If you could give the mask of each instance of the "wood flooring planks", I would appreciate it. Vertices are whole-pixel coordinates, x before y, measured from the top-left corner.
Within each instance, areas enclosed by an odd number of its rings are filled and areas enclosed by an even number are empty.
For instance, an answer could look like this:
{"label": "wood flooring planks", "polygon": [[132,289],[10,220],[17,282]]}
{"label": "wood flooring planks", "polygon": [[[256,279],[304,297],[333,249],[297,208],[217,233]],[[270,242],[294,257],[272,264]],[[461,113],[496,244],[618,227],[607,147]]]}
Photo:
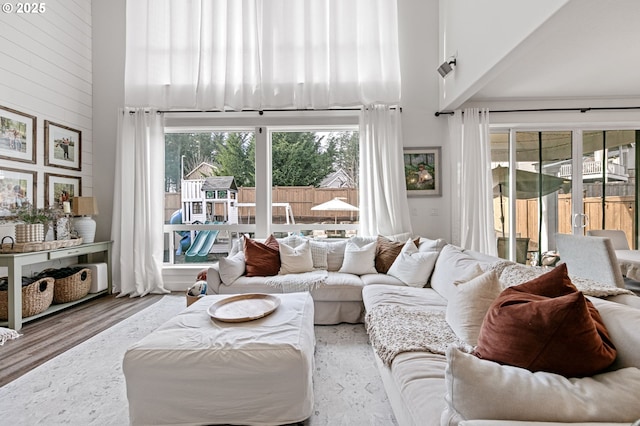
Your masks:
{"label": "wood flooring planks", "polygon": [[17,339],[7,341],[0,349],[0,387],[14,380],[34,368],[134,314],[160,300],[164,296],[151,294],[140,298],[133,298],[125,297],[117,298],[113,295],[106,295],[80,304],[24,324],[20,331],[21,337]]}

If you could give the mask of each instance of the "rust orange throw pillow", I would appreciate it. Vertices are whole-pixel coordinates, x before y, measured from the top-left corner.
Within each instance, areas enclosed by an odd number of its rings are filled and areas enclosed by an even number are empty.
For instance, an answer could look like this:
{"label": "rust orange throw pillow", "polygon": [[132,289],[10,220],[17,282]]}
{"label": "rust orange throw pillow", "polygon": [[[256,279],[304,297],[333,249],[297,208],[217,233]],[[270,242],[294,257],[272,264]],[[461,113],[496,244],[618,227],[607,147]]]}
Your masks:
{"label": "rust orange throw pillow", "polygon": [[244,237],[244,250],[247,276],[272,276],[278,274],[281,266],[279,251],[279,244],[274,236],[270,235],[264,243],[258,242],[248,237]]}
{"label": "rust orange throw pillow", "polygon": [[612,364],[616,356],[616,350],[597,310],[570,281],[565,264],[561,264],[548,273],[526,283],[505,289],[492,304],[482,324],[475,353],[477,357],[534,371],[544,371],[560,374],[566,377],[582,377],[596,374]]}

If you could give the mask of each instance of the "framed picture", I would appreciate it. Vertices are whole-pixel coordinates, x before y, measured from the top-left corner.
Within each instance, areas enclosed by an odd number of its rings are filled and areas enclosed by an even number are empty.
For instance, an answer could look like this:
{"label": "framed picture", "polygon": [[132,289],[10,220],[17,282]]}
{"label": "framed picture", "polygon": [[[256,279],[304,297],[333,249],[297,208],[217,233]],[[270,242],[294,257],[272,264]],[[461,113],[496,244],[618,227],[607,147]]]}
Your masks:
{"label": "framed picture", "polygon": [[36,163],[36,117],[0,105],[0,158],[29,163]]}
{"label": "framed picture", "polygon": [[63,208],[63,201],[71,201],[72,196],[73,197],[81,196],[81,177],[76,177],[45,173],[45,183],[46,187],[45,192],[45,206],[49,206]]}
{"label": "framed picture", "polygon": [[404,148],[404,168],[406,187],[408,196],[441,196],[441,147],[426,147],[424,148]]}
{"label": "framed picture", "polygon": [[72,128],[46,120],[44,121],[45,135],[45,165],[52,166],[73,170],[81,170],[81,131],[72,129]]}
{"label": "framed picture", "polygon": [[3,167],[0,167],[0,175],[3,179],[0,179],[0,217],[7,217],[14,216],[15,210],[27,204],[35,205],[36,183],[36,171],[27,171]]}

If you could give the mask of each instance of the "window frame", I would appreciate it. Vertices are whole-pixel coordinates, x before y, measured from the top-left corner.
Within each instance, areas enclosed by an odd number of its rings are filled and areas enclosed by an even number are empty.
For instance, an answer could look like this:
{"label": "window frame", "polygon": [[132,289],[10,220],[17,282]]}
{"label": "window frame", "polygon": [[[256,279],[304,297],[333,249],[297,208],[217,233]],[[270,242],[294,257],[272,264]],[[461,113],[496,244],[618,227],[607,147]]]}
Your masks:
{"label": "window frame", "polygon": [[[164,224],[164,234],[170,234],[178,229],[194,231],[215,228],[240,233],[254,233],[256,238],[265,238],[273,232],[298,232],[310,229],[311,224],[272,224],[272,198],[272,172],[271,135],[276,132],[299,131],[311,132],[338,131],[359,131],[359,110],[333,110],[329,111],[272,111],[258,112],[254,111],[242,112],[165,112],[165,134],[172,133],[223,131],[255,132],[255,167],[256,213],[255,224],[233,225],[178,225]],[[348,230],[357,229],[358,225],[351,224],[325,225],[312,224],[314,229],[323,230]],[[169,243],[170,256],[166,266],[174,266],[175,248]]]}

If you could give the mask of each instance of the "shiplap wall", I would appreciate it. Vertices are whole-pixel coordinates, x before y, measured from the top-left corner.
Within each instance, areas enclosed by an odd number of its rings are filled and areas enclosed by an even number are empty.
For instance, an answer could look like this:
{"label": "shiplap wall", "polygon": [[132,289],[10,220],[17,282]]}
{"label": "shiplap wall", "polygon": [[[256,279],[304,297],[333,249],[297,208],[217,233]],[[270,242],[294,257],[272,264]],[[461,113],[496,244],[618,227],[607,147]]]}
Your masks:
{"label": "shiplap wall", "polygon": [[[31,164],[0,159],[0,167],[37,171],[37,205],[43,207],[45,196],[45,172],[81,178],[81,196],[93,196],[92,101],[92,35],[91,0],[60,0],[44,2],[45,9],[44,13],[17,14],[18,1],[8,0],[14,6],[12,13],[0,12],[0,105],[37,117],[36,164]],[[82,131],[81,172],[45,165],[44,138],[44,123],[45,119]]]}

